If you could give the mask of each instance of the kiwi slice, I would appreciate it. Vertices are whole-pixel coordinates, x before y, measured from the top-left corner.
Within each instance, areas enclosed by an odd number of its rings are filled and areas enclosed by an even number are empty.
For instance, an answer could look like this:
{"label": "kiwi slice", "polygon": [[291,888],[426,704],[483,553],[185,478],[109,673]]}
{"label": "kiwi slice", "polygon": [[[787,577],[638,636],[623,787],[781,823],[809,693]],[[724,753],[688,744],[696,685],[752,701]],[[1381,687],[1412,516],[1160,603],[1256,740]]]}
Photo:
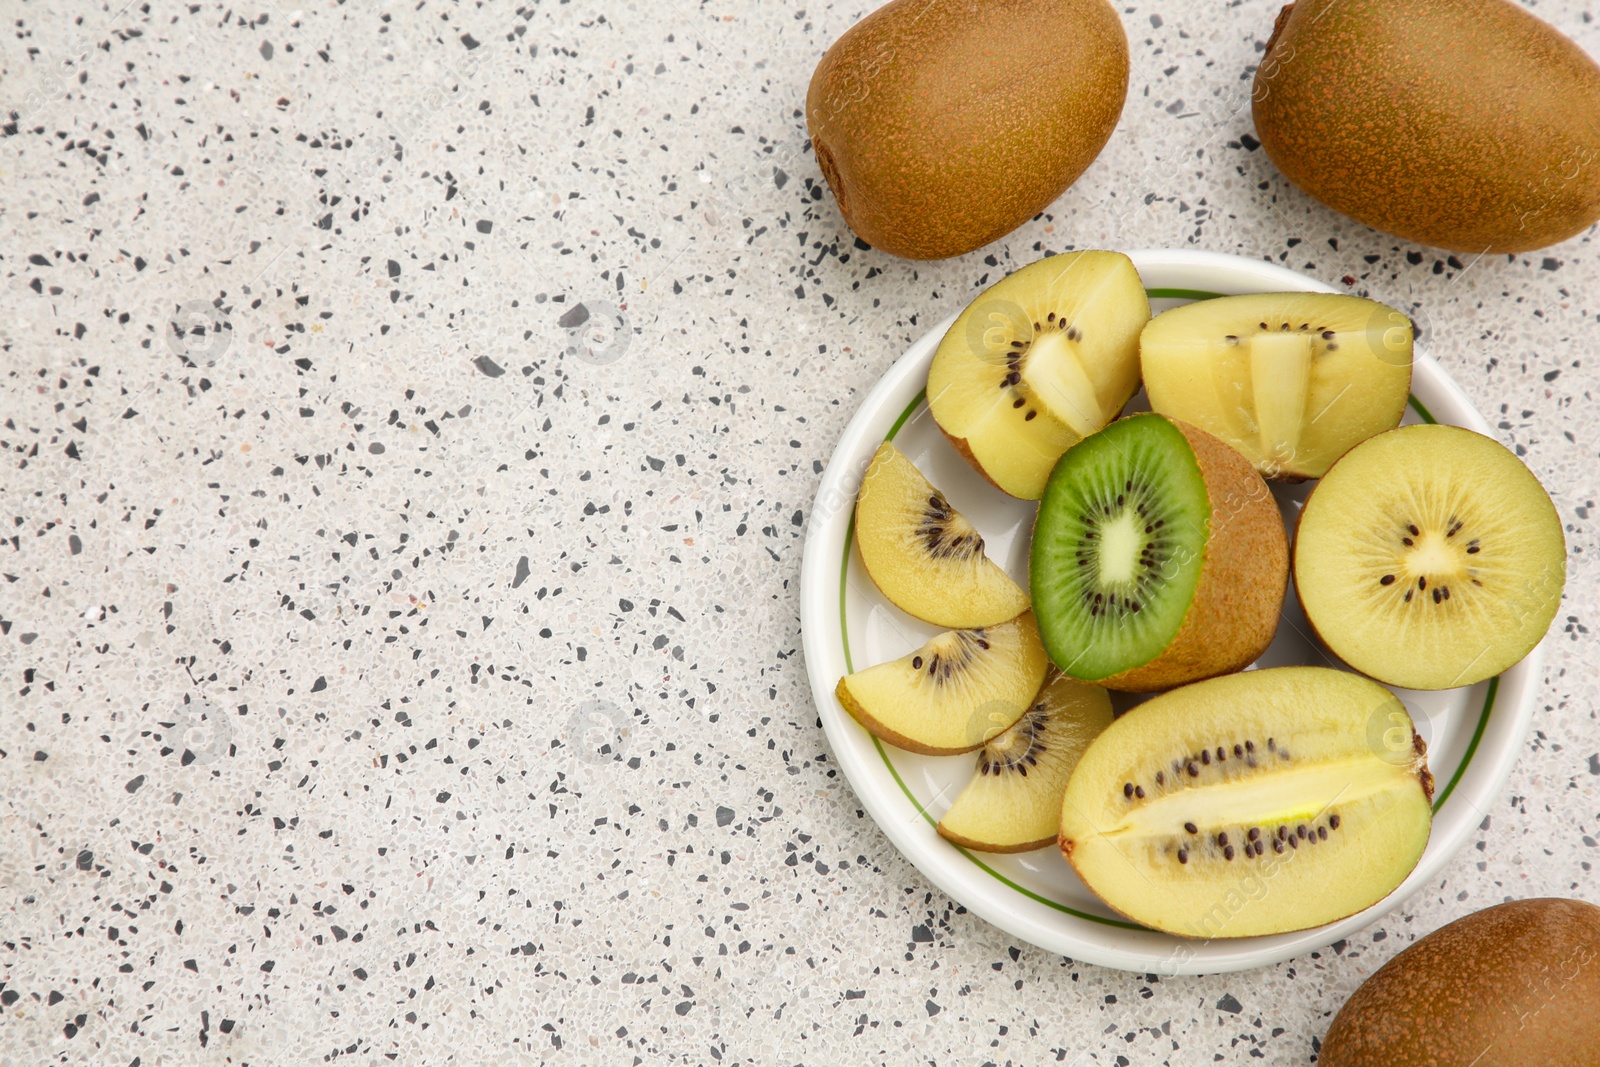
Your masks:
{"label": "kiwi slice", "polygon": [[891,442],[879,446],[864,477],[855,515],[856,540],[867,572],[889,601],[913,616],[949,628],[993,625],[1016,617],[1030,606],[1027,594],[999,567],[985,556],[983,537]]}
{"label": "kiwi slice", "polygon": [[1111,688],[1138,691],[1164,688],[1244,667],[1263,652],[1274,635],[1287,580],[1287,539],[1276,504],[1261,477],[1244,457],[1209,434],[1160,415],[1146,413],[1126,417],[1070,448],[1057,463],[1040,505],[1032,542],[1030,585],[1045,647],[1058,667],[1070,677]]}
{"label": "kiwi slice", "polygon": [[1295,582],[1306,616],[1329,649],[1357,670],[1400,687],[1431,690],[1469,685],[1495,675],[1521,660],[1544,636],[1558,608],[1565,580],[1565,546],[1561,519],[1537,478],[1504,445],[1467,429],[1443,425],[1413,425],[1379,435],[1346,453],[1314,489],[1301,514],[1295,545]]}
{"label": "kiwi slice", "polygon": [[974,850],[1007,853],[1038,849],[1056,841],[1062,798],[1071,771],[1090,742],[1113,721],[1111,703],[1106,689],[1075,682],[1053,670],[1029,708],[1017,722],[982,747],[972,778],[938,824],[938,833],[954,843]]}
{"label": "kiwi slice", "polygon": [[842,706],[872,734],[900,748],[929,755],[957,754],[975,749],[1016,722],[1030,706],[1049,666],[1031,612],[997,626],[951,631],[940,634],[910,655],[843,677],[835,691]]}
{"label": "kiwi slice", "polygon": [[1241,295],[1203,301],[1168,310],[1152,319],[1140,336],[1141,369],[1152,409],[1196,425],[1242,452],[1269,478],[1291,481],[1320,477],[1344,452],[1365,439],[1399,425],[1409,394],[1413,352],[1413,325],[1404,314],[1386,305],[1352,295],[1290,292]]}
{"label": "kiwi slice", "polygon": [[1427,768],[1425,747],[1400,701],[1381,685],[1352,673],[1315,666],[1250,671],[1199,682],[1156,697],[1123,715],[1090,744],[1068,781],[1061,812],[1060,847],[1083,881],[1114,910],[1146,926],[1191,938],[1228,938],[1285,932],[1321,925],[1368,908],[1399,887],[1421,857],[1431,830],[1432,777]]}
{"label": "kiwi slice", "polygon": [[1084,251],[1050,257],[1020,269],[984,291],[961,314],[943,338],[930,366],[927,393],[932,416],[957,450],[997,487],[1015,497],[1038,499],[1056,459],[1073,443],[1114,419],[1139,386],[1138,333],[1150,316],[1148,299],[1133,262],[1120,252]]}

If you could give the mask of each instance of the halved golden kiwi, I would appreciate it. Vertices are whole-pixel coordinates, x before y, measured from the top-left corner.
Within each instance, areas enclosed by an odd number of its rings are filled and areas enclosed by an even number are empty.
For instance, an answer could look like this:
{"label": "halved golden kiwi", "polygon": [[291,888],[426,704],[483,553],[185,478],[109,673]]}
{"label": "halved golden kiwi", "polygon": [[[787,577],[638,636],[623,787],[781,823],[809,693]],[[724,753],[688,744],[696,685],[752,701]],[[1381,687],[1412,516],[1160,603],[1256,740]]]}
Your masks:
{"label": "halved golden kiwi", "polygon": [[1289,667],[1241,672],[1177,688],[1128,711],[1090,744],[1070,777],[1061,812],[1060,847],[1085,884],[1117,912],[1155,929],[1194,938],[1231,938],[1286,932],[1325,924],[1372,906],[1399,886],[1420,859],[1430,835],[1432,781],[1425,748],[1400,700],[1377,683],[1350,672],[1320,667]]}
{"label": "halved golden kiwi", "polygon": [[1565,580],[1565,544],[1560,516],[1535,476],[1502,444],[1461,427],[1416,424],[1381,434],[1346,453],[1314,489],[1301,514],[1294,550],[1295,583],[1306,616],[1328,648],[1355,669],[1396,686],[1428,690],[1470,685],[1499,673],[1522,659],[1545,635],[1558,608]]}

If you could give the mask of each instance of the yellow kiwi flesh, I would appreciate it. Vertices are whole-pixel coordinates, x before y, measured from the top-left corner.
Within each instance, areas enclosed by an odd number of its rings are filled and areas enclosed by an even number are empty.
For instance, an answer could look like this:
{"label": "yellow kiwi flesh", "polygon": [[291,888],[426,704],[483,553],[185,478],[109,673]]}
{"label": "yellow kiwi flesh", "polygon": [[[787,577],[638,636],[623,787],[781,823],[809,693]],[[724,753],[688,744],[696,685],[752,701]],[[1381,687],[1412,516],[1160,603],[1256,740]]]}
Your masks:
{"label": "yellow kiwi flesh", "polygon": [[836,686],[836,698],[867,731],[897,747],[929,755],[956,754],[974,750],[1015,723],[1028,709],[1044,678],[1049,665],[1031,612],[994,627],[947,631],[938,635],[912,654],[844,676]]}
{"label": "yellow kiwi flesh", "polygon": [[932,416],[955,448],[986,478],[1009,495],[1037,500],[1057,459],[1072,445],[1114,419],[1139,386],[1138,336],[1150,316],[1148,298],[1133,262],[1122,253],[1092,250],[1052,256],[1021,268],[982,292],[960,315],[942,339],[929,370],[927,396]]}
{"label": "yellow kiwi flesh", "polygon": [[1413,425],[1383,433],[1349,451],[1320,482],[1303,507],[1294,548],[1294,581],[1308,620],[1329,649],[1358,671],[1400,687],[1433,690],[1469,685],[1495,675],[1521,660],[1544,636],[1558,608],[1565,579],[1565,544],[1560,517],[1536,477],[1504,445],[1469,430],[1447,425]]}
{"label": "yellow kiwi flesh", "polygon": [[983,745],[972,778],[937,825],[939,834],[952,842],[973,850],[1004,853],[1028,851],[1053,844],[1058,831],[1062,797],[1073,768],[1088,744],[1114,720],[1108,692],[1100,687],[1082,684],[1052,670],[1030,707],[1016,723]]}
{"label": "yellow kiwi flesh", "polygon": [[998,566],[986,556],[982,536],[892,443],[885,442],[878,448],[864,477],[855,512],[856,541],[869,577],[893,604],[917,618],[946,627],[973,627],[993,625],[1015,618],[1029,607],[1029,596]]}
{"label": "yellow kiwi flesh", "polygon": [[1320,477],[1342,454],[1359,442],[1400,424],[1409,395],[1413,353],[1413,323],[1399,311],[1375,301],[1349,295],[1313,293],[1260,293],[1206,300],[1165,311],[1153,318],[1140,335],[1140,358],[1144,382],[1153,410],[1202,428],[1241,452],[1269,479],[1292,481]]}

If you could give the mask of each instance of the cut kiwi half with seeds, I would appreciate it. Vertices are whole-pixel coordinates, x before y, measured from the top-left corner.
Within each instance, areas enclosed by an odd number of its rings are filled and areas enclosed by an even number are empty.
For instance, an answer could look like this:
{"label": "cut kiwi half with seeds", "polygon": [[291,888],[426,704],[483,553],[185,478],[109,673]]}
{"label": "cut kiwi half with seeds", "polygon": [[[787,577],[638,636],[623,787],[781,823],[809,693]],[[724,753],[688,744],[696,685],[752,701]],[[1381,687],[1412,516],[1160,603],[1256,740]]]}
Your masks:
{"label": "cut kiwi half with seeds", "polygon": [[855,512],[856,539],[867,574],[890,601],[911,615],[940,626],[969,628],[997,624],[1018,616],[1030,606],[1026,592],[986,556],[983,537],[891,442],[879,446],[864,477]]}
{"label": "cut kiwi half with seeds", "polygon": [[1031,588],[1044,644],[1055,664],[1070,677],[1115,689],[1141,691],[1165,688],[1245,667],[1265,650],[1274,635],[1287,580],[1288,544],[1278,508],[1260,475],[1242,455],[1208,434],[1158,414],[1127,416],[1069,449],[1056,465],[1039,508],[1031,549]]}
{"label": "cut kiwi half with seeds", "polygon": [[1142,373],[1152,409],[1195,425],[1244,453],[1266,477],[1293,482],[1322,476],[1338,458],[1361,441],[1399,425],[1409,395],[1413,354],[1413,324],[1402,312],[1378,302],[1350,295],[1294,292],[1249,294],[1201,301],[1162,312],[1144,328],[1139,342]]}
{"label": "cut kiwi half with seeds", "polygon": [[1082,251],[1046,258],[1018,270],[984,291],[961,313],[942,339],[929,370],[927,397],[933,418],[959,453],[999,489],[1019,498],[1038,499],[1056,459],[1073,443],[1101,428],[1118,414],[1139,386],[1138,334],[1150,316],[1148,298],[1133,262],[1120,252]]}
{"label": "cut kiwi half with seeds", "polygon": [[1006,853],[1027,851],[1047,846],[1057,839],[1062,798],[1070,773],[1088,744],[1113,721],[1109,694],[1102,688],[1076,682],[1053,670],[1037,696],[1018,722],[987,742],[979,752],[973,776],[938,824],[938,833],[954,843],[973,850]]}
{"label": "cut kiwi half with seeds", "polygon": [[842,677],[835,691],[838,701],[864,728],[877,737],[900,748],[932,756],[971,752],[1015,723],[1031,705],[1049,667],[1032,613],[1026,613],[998,626],[950,631],[937,635],[913,654]]}
{"label": "cut kiwi half with seeds", "polygon": [[1356,670],[1399,687],[1433,690],[1469,685],[1498,674],[1523,658],[1545,635],[1559,606],[1565,579],[1565,546],[1561,520],[1547,493],[1523,463],[1500,443],[1462,427],[1414,424],[1377,436],[1346,453],[1314,489],[1301,512],[1295,547],[1295,583],[1306,617],[1329,649]]}
{"label": "cut kiwi half with seeds", "polygon": [[1085,884],[1115,911],[1146,926],[1189,938],[1229,938],[1279,933],[1319,926],[1369,908],[1395,890],[1420,860],[1431,830],[1433,780],[1426,763],[1426,748],[1403,705],[1385,687],[1353,673],[1320,667],[1287,667],[1243,672],[1192,684],[1161,695],[1125,713],[1090,744],[1072,774],[1062,804],[1059,846]]}

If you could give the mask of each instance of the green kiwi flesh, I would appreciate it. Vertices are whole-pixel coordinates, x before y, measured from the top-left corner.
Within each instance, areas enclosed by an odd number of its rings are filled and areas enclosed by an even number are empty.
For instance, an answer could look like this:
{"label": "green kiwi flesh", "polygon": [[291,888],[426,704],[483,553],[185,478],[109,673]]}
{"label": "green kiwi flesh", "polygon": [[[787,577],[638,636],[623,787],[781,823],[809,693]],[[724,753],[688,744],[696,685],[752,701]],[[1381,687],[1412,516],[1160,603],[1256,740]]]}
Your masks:
{"label": "green kiwi flesh", "polygon": [[1153,660],[1173,641],[1196,594],[1206,542],[1210,507],[1203,475],[1184,434],[1168,419],[1147,415],[1124,418],[1069,449],[1055,467],[1041,502],[1032,545],[1031,586],[1042,639],[1053,661],[1072,677],[1090,682],[1109,678]]}

